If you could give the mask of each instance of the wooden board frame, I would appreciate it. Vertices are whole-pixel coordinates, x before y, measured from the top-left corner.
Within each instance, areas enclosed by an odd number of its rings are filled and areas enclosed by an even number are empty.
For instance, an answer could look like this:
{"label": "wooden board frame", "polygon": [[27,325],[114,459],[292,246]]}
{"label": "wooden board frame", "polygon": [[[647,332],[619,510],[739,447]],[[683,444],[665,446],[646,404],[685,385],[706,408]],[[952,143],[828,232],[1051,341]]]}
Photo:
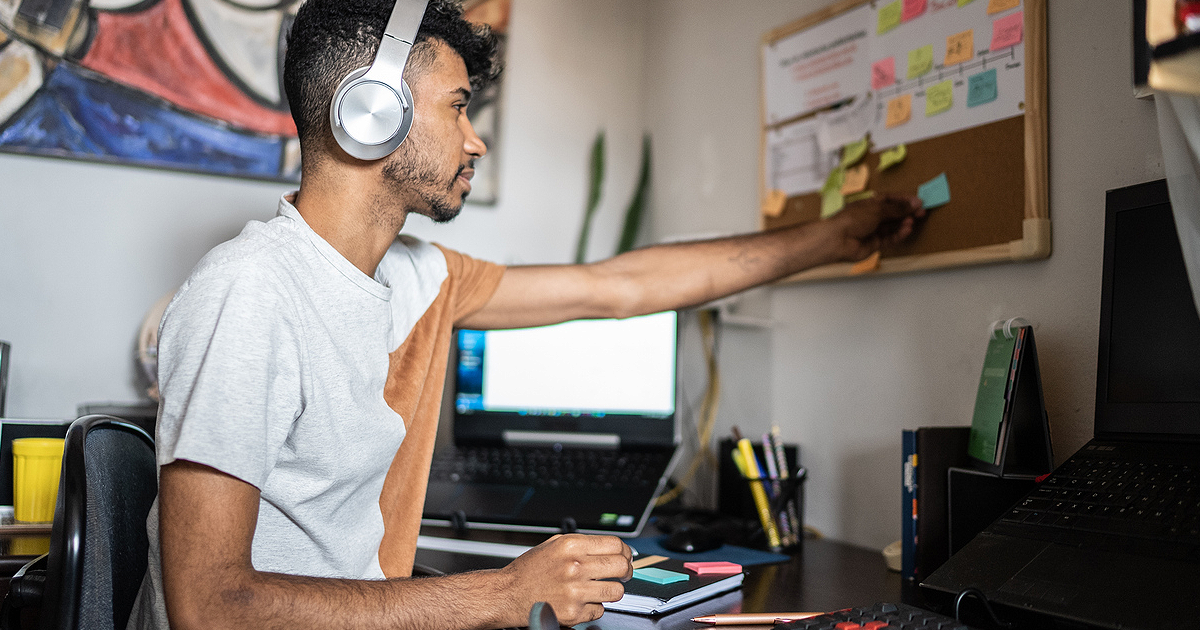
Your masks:
{"label": "wooden board frame", "polygon": [[[1023,181],[1023,208],[1016,205],[1011,209],[1014,233],[995,242],[970,244],[964,247],[952,247],[926,252],[915,251],[910,243],[884,249],[878,270],[865,275],[904,273],[985,264],[1045,259],[1051,255],[1051,225],[1049,214],[1047,95],[1047,35],[1046,0],[1023,0],[1024,21],[1025,81],[1024,115],[1020,118],[1023,133],[1016,134],[1024,160],[1022,168],[1015,173]],[[765,34],[762,40],[764,46],[876,0],[839,0],[826,7]],[[767,125],[766,79],[760,69],[761,91],[759,168],[760,208],[768,193],[765,154],[767,133],[770,129],[796,120],[783,121],[775,125]],[[851,277],[851,263],[833,263],[789,276],[779,282],[791,282]],[[788,220],[776,221],[760,214],[760,229],[767,229],[788,224]],[[1001,121],[941,136],[946,138],[1005,123]],[[790,198],[786,206],[791,208],[806,197],[817,198],[815,194]],[[879,154],[873,153],[867,157],[873,171]],[[919,231],[915,238],[923,238]]]}

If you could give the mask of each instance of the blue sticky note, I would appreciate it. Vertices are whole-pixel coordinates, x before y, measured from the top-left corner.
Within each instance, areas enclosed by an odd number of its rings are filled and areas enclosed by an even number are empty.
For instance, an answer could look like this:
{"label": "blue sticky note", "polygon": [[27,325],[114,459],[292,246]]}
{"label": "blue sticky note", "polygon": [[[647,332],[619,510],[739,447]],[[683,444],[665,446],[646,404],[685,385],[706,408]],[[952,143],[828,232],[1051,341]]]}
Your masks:
{"label": "blue sticky note", "polygon": [[663,585],[690,580],[689,576],[685,574],[652,567],[636,569],[633,572],[633,578]]}
{"label": "blue sticky note", "polygon": [[919,186],[918,191],[918,196],[922,200],[924,208],[929,209],[944,205],[951,200],[950,189],[944,172],[931,180]]}
{"label": "blue sticky note", "polygon": [[993,68],[984,72],[970,76],[968,82],[967,107],[973,107],[994,101],[998,98],[997,70]]}

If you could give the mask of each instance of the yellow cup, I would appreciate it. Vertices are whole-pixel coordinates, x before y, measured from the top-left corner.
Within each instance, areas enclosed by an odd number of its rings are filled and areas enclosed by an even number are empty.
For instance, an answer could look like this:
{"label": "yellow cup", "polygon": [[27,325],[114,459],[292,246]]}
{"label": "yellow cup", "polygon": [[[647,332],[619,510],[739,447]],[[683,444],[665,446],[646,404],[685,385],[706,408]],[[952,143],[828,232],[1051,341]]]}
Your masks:
{"label": "yellow cup", "polygon": [[14,517],[17,522],[44,523],[53,521],[58,489],[64,445],[64,440],[60,438],[20,438],[12,440],[14,468],[13,474],[14,486]]}

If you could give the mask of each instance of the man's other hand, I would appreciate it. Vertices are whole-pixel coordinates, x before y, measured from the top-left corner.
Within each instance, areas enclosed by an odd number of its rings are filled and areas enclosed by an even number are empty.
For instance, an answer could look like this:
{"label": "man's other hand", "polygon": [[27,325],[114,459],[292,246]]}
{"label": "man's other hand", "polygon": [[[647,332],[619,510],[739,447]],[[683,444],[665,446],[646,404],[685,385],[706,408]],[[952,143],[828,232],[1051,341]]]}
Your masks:
{"label": "man's other hand", "polygon": [[562,625],[569,626],[598,619],[604,612],[602,602],[615,602],[625,594],[622,582],[632,577],[631,551],[620,539],[612,536],[596,536],[568,534],[555,536],[517,558],[502,570],[511,580],[508,590],[513,606],[514,625],[525,625],[530,610],[535,602],[544,601],[551,605]]}
{"label": "man's other hand", "polygon": [[862,260],[880,248],[903,240],[911,234],[917,221],[926,215],[920,199],[913,197],[887,195],[849,203],[841,212],[828,220],[829,225],[837,231],[839,242],[839,256],[840,260],[855,261]]}

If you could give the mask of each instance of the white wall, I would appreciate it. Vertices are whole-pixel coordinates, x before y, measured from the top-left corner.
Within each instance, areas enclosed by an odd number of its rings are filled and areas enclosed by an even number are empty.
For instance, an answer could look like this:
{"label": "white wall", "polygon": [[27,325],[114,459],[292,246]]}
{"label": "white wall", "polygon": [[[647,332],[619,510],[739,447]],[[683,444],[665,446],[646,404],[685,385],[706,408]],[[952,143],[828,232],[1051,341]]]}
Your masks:
{"label": "white wall", "polygon": [[[783,286],[773,290],[773,328],[769,347],[770,417],[736,417],[736,411],[722,412],[720,434],[734,421],[757,433],[778,422],[788,440],[800,442],[810,472],[807,521],[832,537],[879,549],[899,536],[899,436],[902,428],[969,423],[989,322],[1004,317],[1021,315],[1037,323],[1036,333],[1056,456],[1061,461],[1090,437],[1093,406],[1105,190],[1163,177],[1153,105],[1131,97],[1129,3],[1054,0],[1049,13],[1050,187],[1054,253],[1048,260],[910,275]],[[652,5],[647,46],[646,113],[657,147],[654,232],[749,230],[756,226],[759,88],[757,44],[764,32],[819,9],[826,2],[786,0],[735,3],[721,0],[663,0]],[[747,356],[740,368],[759,373],[763,359]]]}

